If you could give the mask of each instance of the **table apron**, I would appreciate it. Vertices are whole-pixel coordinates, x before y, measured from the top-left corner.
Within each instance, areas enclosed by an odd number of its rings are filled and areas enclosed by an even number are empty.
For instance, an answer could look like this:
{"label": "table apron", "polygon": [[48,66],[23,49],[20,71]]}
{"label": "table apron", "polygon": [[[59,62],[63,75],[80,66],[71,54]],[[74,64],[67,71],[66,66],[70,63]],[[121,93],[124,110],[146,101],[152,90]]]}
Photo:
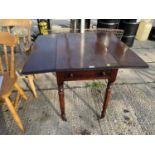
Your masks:
{"label": "table apron", "polygon": [[110,79],[112,76],[112,74],[114,70],[102,70],[96,71],[92,70],[94,71],[90,70],[92,71],[74,71],[60,72],[56,72],[57,76],[57,80],[64,81],[71,81],[84,80],[88,80],[103,79]]}
{"label": "table apron", "polygon": [[111,70],[107,70],[93,71],[95,70],[87,71],[74,71],[60,72],[56,72],[57,81],[58,89],[59,100],[60,104],[61,114],[61,118],[65,121],[67,120],[65,114],[65,110],[64,93],[64,81],[68,81],[83,80],[101,79],[108,79],[107,87],[106,89],[104,101],[101,116],[102,119],[105,115],[108,104],[111,94],[112,86],[115,80],[116,80],[118,69],[113,69]]}

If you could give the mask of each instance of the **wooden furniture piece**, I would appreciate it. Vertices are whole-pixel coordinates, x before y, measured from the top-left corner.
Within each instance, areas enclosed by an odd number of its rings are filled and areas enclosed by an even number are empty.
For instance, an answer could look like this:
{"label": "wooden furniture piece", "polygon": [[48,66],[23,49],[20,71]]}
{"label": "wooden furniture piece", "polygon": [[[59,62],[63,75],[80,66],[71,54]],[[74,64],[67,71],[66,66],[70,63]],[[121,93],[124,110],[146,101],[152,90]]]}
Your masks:
{"label": "wooden furniture piece", "polygon": [[25,74],[53,72],[56,72],[56,75],[58,87],[58,91],[60,103],[61,115],[63,120],[66,120],[65,113],[64,93],[64,89],[63,85],[65,81],[80,80],[104,79],[108,80],[101,116],[102,119],[105,115],[107,107],[111,94],[112,86],[116,79],[118,71],[118,69],[123,68],[146,68],[149,66],[130,49],[116,37],[113,33],[109,32],[87,32],[83,34],[77,33],[71,33],[53,34],[46,36],[42,36],[38,37],[35,43],[33,51],[29,57],[29,58],[23,69],[22,73]]}
{"label": "wooden furniture piece", "polygon": [[3,31],[6,31],[16,36],[17,38],[17,43],[20,50],[23,51],[28,54],[31,50],[32,43],[31,40],[31,31],[32,21],[27,19],[1,19],[0,22],[0,26],[1,26]]}
{"label": "wooden furniture piece", "polygon": [[[27,100],[27,97],[24,92],[20,87],[17,82],[17,78],[15,66],[14,53],[14,48],[16,44],[16,38],[12,36],[7,32],[0,32],[0,45],[3,46],[3,50],[2,52],[1,50],[0,61],[0,75],[2,78],[2,84],[0,90],[0,100],[4,101],[4,102],[10,111],[13,117],[19,128],[23,131],[25,131],[24,130],[21,119],[16,111],[18,108],[19,103],[19,99],[20,95],[26,100]],[[11,101],[10,96],[12,95],[13,89],[16,89],[17,91],[17,97],[16,95],[15,101]],[[11,53],[9,55],[7,49],[8,47],[11,49]],[[2,58],[4,58],[4,62],[3,60]],[[3,55],[2,53],[3,52]]]}
{"label": "wooden furniture piece", "polygon": [[[34,96],[37,97],[37,94],[34,82],[34,76],[32,75],[28,75],[26,76],[20,75],[20,72],[23,67],[24,63],[27,59],[27,56],[25,55],[29,55],[30,52],[32,47],[31,38],[31,32],[32,20],[24,19],[1,19],[0,22],[0,26],[2,27],[3,31],[7,31],[12,34],[16,36],[17,40],[17,44],[20,50],[20,51],[24,51],[24,55],[23,53],[21,53],[20,58],[16,59],[16,68],[19,74],[17,75],[21,78],[27,78],[32,91]],[[11,29],[10,31],[10,27],[14,27]]]}

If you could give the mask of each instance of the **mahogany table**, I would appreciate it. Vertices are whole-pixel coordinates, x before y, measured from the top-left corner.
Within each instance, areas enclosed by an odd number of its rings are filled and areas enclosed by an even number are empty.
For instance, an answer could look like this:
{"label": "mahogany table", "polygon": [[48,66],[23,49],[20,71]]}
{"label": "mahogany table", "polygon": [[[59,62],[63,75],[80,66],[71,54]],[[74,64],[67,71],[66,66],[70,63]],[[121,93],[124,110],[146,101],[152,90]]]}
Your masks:
{"label": "mahogany table", "polygon": [[69,33],[53,34],[45,36],[39,36],[36,41],[33,48],[30,56],[23,69],[22,74],[31,74],[52,72],[56,72],[57,83],[58,87],[59,100],[60,102],[61,116],[63,120],[66,120],[65,113],[64,90],[64,86],[63,88],[64,81],[81,80],[104,79],[108,80],[101,116],[102,119],[105,115],[107,107],[111,94],[112,89],[112,85],[116,79],[119,68],[147,68],[148,66],[145,62],[123,43],[113,34],[109,32],[105,33],[101,32],[86,32],[85,34],[75,33]]}

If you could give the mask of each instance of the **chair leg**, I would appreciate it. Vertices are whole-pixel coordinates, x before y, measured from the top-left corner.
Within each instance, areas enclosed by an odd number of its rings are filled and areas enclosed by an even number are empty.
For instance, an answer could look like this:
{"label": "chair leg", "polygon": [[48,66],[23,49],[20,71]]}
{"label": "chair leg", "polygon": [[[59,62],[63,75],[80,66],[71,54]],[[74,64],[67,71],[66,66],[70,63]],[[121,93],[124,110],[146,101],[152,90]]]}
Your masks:
{"label": "chair leg", "polygon": [[16,112],[18,110],[19,104],[20,93],[18,91],[17,94],[14,105]]}
{"label": "chair leg", "polygon": [[24,128],[21,120],[13,105],[13,104],[8,97],[4,97],[3,100],[4,98],[5,103],[12,115],[19,128],[24,132]]}
{"label": "chair leg", "polygon": [[36,89],[34,83],[34,79],[33,75],[28,75],[28,78],[31,89],[35,97],[37,98],[37,94]]}
{"label": "chair leg", "polygon": [[28,98],[22,89],[21,87],[20,89],[20,87],[16,82],[14,86],[15,87],[21,96],[26,100],[28,99]]}
{"label": "chair leg", "polygon": [[36,79],[37,79],[37,77],[34,73],[33,75],[33,78]]}

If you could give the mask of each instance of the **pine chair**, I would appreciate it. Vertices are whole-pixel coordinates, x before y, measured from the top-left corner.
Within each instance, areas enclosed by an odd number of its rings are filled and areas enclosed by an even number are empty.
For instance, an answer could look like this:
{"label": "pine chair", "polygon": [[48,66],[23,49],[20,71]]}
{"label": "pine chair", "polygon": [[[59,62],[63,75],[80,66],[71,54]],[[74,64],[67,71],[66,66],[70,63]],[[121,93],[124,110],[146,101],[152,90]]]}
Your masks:
{"label": "pine chair", "polygon": [[31,50],[32,45],[31,38],[31,31],[32,21],[27,19],[2,19],[1,21],[0,19],[0,24],[2,31],[6,31],[16,36],[17,38],[17,42],[18,48],[21,50],[19,51],[24,51],[28,55]]}
{"label": "pine chair", "polygon": [[[20,75],[20,72],[23,67],[26,60],[27,60],[27,56],[25,55],[29,55],[30,52],[32,47],[31,38],[31,32],[32,20],[24,19],[3,19],[1,20],[0,21],[0,26],[2,27],[2,31],[7,31],[16,36],[17,40],[18,49],[20,49],[20,51],[23,51],[18,59],[16,59],[16,64],[17,64],[16,68],[19,74],[17,75],[21,78],[27,78],[32,91],[34,96],[37,97],[37,94],[36,89],[34,83],[34,76],[32,75],[28,75],[26,76]],[[10,27],[14,27],[10,29]],[[24,55],[23,53],[24,51]]]}
{"label": "pine chair", "polygon": [[[14,53],[14,48],[16,44],[16,39],[13,35],[12,37],[8,32],[0,32],[0,46],[2,46],[3,47],[1,52],[0,59],[0,76],[2,79],[0,86],[0,100],[3,101],[8,108],[12,115],[19,128],[23,131],[24,131],[23,125],[21,120],[17,112],[19,101],[20,96],[22,96],[24,100],[26,100],[28,99],[24,92],[20,87],[17,82],[17,78],[15,66]],[[10,98],[14,89],[17,90],[17,94],[14,102]],[[10,48],[10,53],[8,52],[8,48]]]}

